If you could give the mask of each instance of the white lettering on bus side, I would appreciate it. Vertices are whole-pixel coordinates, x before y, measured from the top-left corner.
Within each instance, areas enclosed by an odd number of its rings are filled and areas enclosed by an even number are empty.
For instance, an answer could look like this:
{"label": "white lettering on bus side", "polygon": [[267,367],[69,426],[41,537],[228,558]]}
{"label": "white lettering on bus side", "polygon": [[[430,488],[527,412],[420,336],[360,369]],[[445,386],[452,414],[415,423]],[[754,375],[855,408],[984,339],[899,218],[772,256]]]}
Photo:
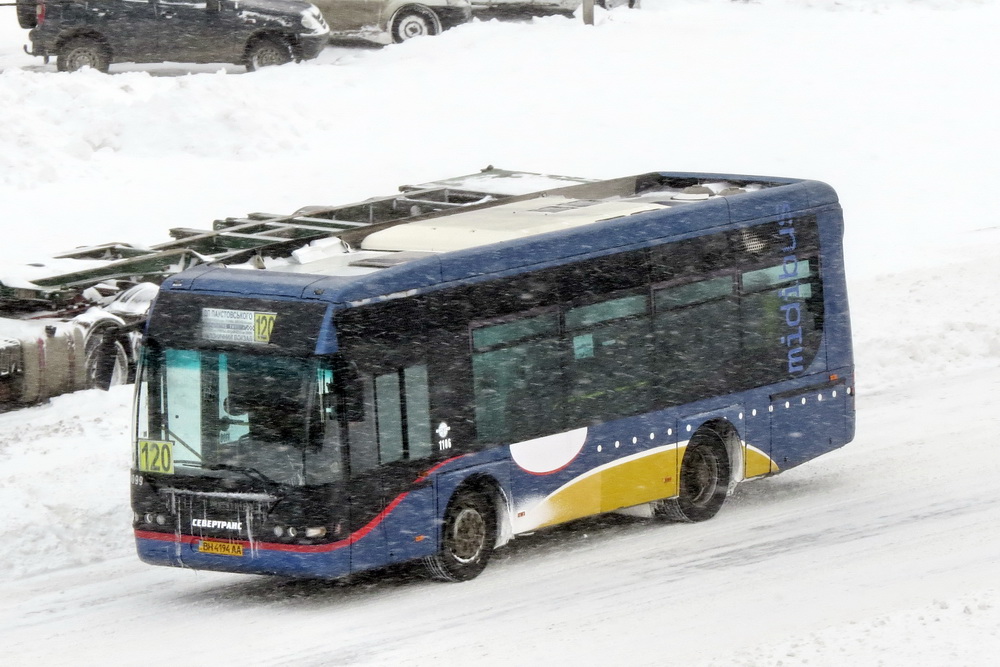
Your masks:
{"label": "white lettering on bus side", "polygon": [[452,445],[452,440],[448,437],[451,427],[445,422],[441,422],[435,430],[435,432],[438,436],[438,447],[439,451],[451,449]]}
{"label": "white lettering on bus side", "polygon": [[[787,373],[798,373],[804,370],[803,330],[801,324],[801,314],[802,302],[799,289],[800,283],[795,281],[795,284],[779,290],[780,298],[786,302],[779,307],[789,331],[779,339],[787,348]],[[790,207],[786,204],[779,208],[780,217],[778,221],[780,234],[788,237],[788,245],[782,248],[782,252],[791,253],[797,248],[794,221],[789,212]],[[797,280],[799,276],[799,261],[797,255],[791,254],[783,256],[781,280]]]}
{"label": "white lettering on bus side", "polygon": [[231,530],[242,530],[242,522],[238,521],[230,521],[214,520],[194,518],[191,522],[192,527],[211,528],[209,529],[219,528]]}

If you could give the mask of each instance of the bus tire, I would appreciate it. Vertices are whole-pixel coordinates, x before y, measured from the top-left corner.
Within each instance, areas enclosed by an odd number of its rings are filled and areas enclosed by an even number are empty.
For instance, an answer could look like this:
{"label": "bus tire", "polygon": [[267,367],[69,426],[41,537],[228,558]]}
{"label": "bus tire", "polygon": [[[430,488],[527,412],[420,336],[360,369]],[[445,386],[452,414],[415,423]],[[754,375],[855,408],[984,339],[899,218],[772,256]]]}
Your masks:
{"label": "bus tire", "polygon": [[681,465],[678,496],[661,502],[658,513],[668,520],[682,522],[696,522],[708,520],[716,515],[725,501],[727,495],[730,476],[730,463],[724,443],[717,438],[709,436],[700,438],[696,436],[687,447]]}
{"label": "bus tire", "polygon": [[425,558],[424,563],[432,577],[444,581],[459,582],[473,579],[484,570],[492,554],[496,540],[497,523],[495,506],[491,499],[479,491],[471,488],[462,488],[452,497],[444,517],[439,552],[433,556]]}

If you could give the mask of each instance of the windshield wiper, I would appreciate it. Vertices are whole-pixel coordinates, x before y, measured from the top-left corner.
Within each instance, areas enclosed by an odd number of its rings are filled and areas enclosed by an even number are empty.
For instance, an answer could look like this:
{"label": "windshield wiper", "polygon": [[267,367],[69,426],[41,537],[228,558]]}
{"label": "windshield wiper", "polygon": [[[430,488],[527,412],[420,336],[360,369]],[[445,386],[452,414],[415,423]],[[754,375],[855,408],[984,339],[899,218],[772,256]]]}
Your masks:
{"label": "windshield wiper", "polygon": [[167,435],[172,438],[193,454],[198,457],[199,461],[203,461],[203,457],[194,449],[189,445],[175,433],[168,428],[166,431]]}
{"label": "windshield wiper", "polygon": [[178,460],[173,463],[213,471],[229,471],[242,474],[252,480],[262,482],[268,489],[273,491],[281,488],[280,484],[255,468],[249,467],[238,466],[222,463],[208,463],[203,461],[187,460]]}

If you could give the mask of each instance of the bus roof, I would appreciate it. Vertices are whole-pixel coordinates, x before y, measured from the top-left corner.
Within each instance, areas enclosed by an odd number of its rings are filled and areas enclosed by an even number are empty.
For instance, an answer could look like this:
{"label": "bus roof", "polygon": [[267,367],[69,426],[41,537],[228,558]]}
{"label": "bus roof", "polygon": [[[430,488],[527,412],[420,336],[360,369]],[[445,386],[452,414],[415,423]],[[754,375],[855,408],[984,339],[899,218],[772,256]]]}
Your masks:
{"label": "bus roof", "polygon": [[449,216],[416,221],[375,232],[364,239],[361,247],[366,250],[444,252],[465,249],[570,229],[642,212],[665,208],[663,204],[630,199],[576,199],[560,195],[544,196]]}
{"label": "bus roof", "polygon": [[783,211],[799,211],[838,203],[835,191],[823,182],[795,179],[717,174],[656,172],[623,178],[582,183],[471,207],[442,212],[411,221],[372,226],[363,230],[340,234],[294,253],[290,263],[263,271],[200,265],[165,281],[162,289],[264,297],[318,300],[353,306],[413,294],[441,284],[480,279],[484,276],[564,264],[576,258],[602,254],[626,247],[640,247],[667,238],[697,235],[703,231],[775,215]]}

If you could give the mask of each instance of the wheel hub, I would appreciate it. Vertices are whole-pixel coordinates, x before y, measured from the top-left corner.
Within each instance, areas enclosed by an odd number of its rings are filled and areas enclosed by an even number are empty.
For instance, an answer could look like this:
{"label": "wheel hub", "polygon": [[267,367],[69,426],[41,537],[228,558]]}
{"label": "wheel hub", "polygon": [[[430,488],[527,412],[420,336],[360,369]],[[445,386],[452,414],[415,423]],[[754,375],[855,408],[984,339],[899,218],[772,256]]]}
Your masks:
{"label": "wheel hub", "polygon": [[710,501],[715,492],[718,475],[717,463],[714,458],[703,451],[697,450],[693,453],[697,456],[690,463],[682,480],[685,493],[694,505],[703,506]]}
{"label": "wheel hub", "polygon": [[255,59],[257,67],[263,67],[279,65],[284,63],[282,56],[276,49],[265,49],[258,53]]}
{"label": "wheel hub", "polygon": [[402,24],[401,29],[401,33],[404,39],[408,39],[419,36],[423,36],[427,34],[426,26],[423,21],[415,17],[413,17]]}
{"label": "wheel hub", "polygon": [[486,537],[486,524],[481,514],[472,508],[463,508],[456,517],[452,531],[451,550],[454,556],[459,562],[466,563],[475,559],[483,549]]}
{"label": "wheel hub", "polygon": [[76,49],[69,55],[68,62],[71,69],[79,69],[86,66],[97,69],[98,59],[95,53],[88,49]]}

